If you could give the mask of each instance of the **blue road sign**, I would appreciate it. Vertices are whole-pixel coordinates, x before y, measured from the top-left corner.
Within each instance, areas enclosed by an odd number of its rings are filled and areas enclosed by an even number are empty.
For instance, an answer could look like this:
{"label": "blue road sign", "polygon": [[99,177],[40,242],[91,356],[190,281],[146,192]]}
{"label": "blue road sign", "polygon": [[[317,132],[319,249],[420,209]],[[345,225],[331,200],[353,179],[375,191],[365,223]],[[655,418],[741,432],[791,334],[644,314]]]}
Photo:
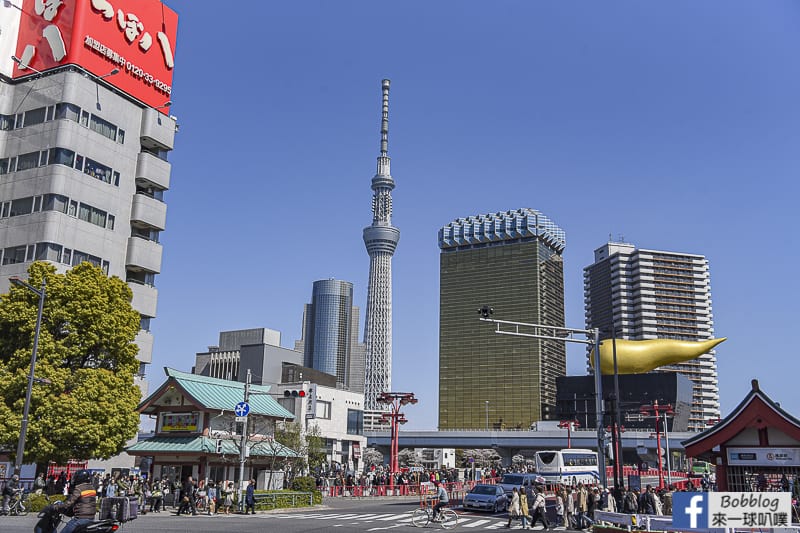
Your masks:
{"label": "blue road sign", "polygon": [[244,417],[248,415],[250,408],[249,404],[246,402],[240,402],[235,405],[234,411],[237,417]]}

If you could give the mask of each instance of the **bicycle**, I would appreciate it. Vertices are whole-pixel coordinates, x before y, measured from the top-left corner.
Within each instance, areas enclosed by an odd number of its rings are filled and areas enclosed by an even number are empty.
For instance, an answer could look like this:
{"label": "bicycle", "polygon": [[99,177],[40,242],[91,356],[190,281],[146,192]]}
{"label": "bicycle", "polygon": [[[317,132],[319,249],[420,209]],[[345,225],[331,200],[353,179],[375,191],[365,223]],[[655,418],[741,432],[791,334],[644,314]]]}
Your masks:
{"label": "bicycle", "polygon": [[433,511],[431,505],[426,505],[415,510],[412,516],[411,522],[416,527],[426,527],[432,522],[437,524],[444,529],[451,529],[457,526],[458,520],[458,515],[452,509],[445,507],[440,509],[439,515],[435,521],[432,517]]}
{"label": "bicycle", "polygon": [[9,503],[9,507],[8,516],[24,516],[28,514],[30,507],[28,493],[24,492],[21,489],[16,491]]}

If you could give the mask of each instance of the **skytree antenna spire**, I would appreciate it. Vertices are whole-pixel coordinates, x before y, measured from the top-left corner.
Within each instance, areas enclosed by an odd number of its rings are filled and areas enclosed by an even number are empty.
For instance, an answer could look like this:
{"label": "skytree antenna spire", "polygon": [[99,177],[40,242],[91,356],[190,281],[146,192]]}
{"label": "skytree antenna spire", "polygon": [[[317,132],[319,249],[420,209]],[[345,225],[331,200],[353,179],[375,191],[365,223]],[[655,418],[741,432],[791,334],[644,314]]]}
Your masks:
{"label": "skytree antenna spire", "polygon": [[394,181],[390,174],[390,159],[388,155],[388,120],[390,80],[384,79],[382,83],[382,108],[380,154],[377,160],[377,173],[372,179],[372,207],[373,217],[372,224],[363,230],[363,237],[370,259],[369,281],[368,285],[364,342],[366,346],[365,367],[365,410],[380,410],[386,408],[376,400],[380,393],[391,391],[392,335],[392,280],[391,261],[399,239],[400,231],[391,225],[392,205],[391,191],[396,187]]}

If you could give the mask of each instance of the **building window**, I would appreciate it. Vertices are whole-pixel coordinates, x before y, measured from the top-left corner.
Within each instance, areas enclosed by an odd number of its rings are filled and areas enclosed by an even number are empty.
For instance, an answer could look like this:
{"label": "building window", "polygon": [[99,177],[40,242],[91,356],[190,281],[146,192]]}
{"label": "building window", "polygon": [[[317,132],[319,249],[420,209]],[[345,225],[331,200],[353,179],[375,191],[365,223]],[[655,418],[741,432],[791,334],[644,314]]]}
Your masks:
{"label": "building window", "polygon": [[96,178],[107,183],[112,183],[112,169],[100,163],[88,158],[85,159],[84,173]]}
{"label": "building window", "polygon": [[0,114],[0,130],[7,131],[12,130],[14,126],[14,115],[6,115]]}
{"label": "building window", "polygon": [[16,264],[25,262],[26,253],[27,245],[22,245],[18,246],[5,248],[3,254],[3,265]]}
{"label": "building window", "polygon": [[348,409],[347,418],[347,434],[354,435],[363,435],[363,411],[360,410]]}
{"label": "building window", "polygon": [[41,108],[34,109],[25,112],[24,121],[24,126],[29,126],[45,122],[47,112],[47,108],[43,107]]}
{"label": "building window", "polygon": [[74,151],[62,148],[51,148],[50,151],[50,159],[49,157],[50,164],[57,164],[64,165],[70,167],[74,167],[75,157],[75,153]]}
{"label": "building window", "polygon": [[58,262],[62,252],[62,246],[57,244],[49,243],[36,243],[36,261],[49,261]]}
{"label": "building window", "polygon": [[11,201],[11,204],[9,216],[13,217],[17,216],[30,214],[32,212],[33,204],[33,197],[24,198]]}
{"label": "building window", "polygon": [[331,402],[325,401],[317,400],[316,404],[317,406],[316,414],[316,418],[321,419],[331,419]]}
{"label": "building window", "polygon": [[40,155],[38,151],[19,155],[17,158],[17,166],[16,170],[19,171],[35,168],[39,166],[39,159]]}
{"label": "building window", "polygon": [[76,105],[69,103],[58,103],[56,106],[56,119],[65,119],[77,122],[79,121],[80,111],[80,107]]}
{"label": "building window", "polygon": [[112,140],[115,140],[117,135],[117,128],[109,122],[93,114],[90,119],[89,128],[94,131]]}

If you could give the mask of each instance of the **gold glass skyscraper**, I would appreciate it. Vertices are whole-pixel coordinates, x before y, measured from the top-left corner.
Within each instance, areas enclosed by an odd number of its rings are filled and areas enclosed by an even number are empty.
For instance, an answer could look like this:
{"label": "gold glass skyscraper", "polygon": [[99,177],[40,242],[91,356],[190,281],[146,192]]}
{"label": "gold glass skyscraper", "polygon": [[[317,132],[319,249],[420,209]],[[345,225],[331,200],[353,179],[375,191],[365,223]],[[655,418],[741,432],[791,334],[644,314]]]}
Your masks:
{"label": "gold glass skyscraper", "polygon": [[537,210],[525,209],[456,219],[439,231],[440,264],[439,429],[528,428],[531,423],[541,419],[546,408],[555,406],[556,378],[566,374],[566,349],[563,342],[496,334],[492,326],[478,321],[477,311],[483,304],[493,307],[497,319],[564,327],[564,291],[562,253],[565,246],[565,232]]}

